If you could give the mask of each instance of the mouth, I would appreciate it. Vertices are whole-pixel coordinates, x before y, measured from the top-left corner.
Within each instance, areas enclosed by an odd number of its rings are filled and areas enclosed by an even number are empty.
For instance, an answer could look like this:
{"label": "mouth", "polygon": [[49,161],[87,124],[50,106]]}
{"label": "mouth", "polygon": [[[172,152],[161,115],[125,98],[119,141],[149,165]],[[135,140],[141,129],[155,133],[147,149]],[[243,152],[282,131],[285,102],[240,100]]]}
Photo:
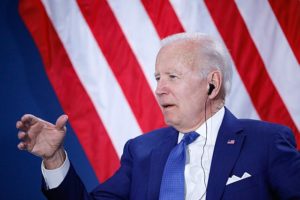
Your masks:
{"label": "mouth", "polygon": [[163,104],[160,106],[164,109],[169,109],[175,106],[174,104]]}

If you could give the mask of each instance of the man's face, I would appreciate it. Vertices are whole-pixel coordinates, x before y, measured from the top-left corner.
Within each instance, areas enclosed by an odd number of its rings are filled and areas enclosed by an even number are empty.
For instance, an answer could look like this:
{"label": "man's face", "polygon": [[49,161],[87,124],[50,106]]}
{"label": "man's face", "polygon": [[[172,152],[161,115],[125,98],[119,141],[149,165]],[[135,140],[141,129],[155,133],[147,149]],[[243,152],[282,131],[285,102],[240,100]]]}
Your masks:
{"label": "man's face", "polygon": [[201,57],[194,52],[198,51],[196,46],[190,42],[177,42],[166,46],[161,49],[156,60],[155,77],[157,81],[157,87],[155,92],[163,113],[165,120],[167,124],[173,126],[178,130],[184,132],[196,129],[204,121],[204,113],[205,101],[207,97],[207,83],[206,79],[201,78],[200,72],[201,68],[200,66]]}

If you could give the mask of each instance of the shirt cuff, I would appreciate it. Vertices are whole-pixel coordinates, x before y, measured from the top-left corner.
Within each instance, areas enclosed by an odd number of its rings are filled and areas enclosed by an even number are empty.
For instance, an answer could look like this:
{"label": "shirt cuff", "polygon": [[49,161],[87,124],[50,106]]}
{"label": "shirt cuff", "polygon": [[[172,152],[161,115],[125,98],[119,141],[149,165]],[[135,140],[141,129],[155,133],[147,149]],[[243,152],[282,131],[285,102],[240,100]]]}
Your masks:
{"label": "shirt cuff", "polygon": [[63,181],[67,174],[70,167],[70,162],[68,158],[67,152],[65,150],[66,158],[63,164],[58,168],[51,170],[46,169],[44,165],[44,162],[42,162],[41,167],[42,174],[44,178],[47,188],[48,189],[52,189],[58,187]]}

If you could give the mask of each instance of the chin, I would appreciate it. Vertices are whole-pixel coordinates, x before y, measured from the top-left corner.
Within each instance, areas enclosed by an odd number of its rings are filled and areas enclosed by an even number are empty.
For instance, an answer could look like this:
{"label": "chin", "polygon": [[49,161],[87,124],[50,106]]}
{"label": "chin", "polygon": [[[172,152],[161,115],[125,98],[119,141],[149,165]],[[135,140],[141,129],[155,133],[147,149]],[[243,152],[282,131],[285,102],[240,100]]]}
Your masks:
{"label": "chin", "polygon": [[175,129],[178,124],[178,120],[177,122],[174,118],[166,118],[165,116],[165,123],[169,126],[175,127]]}

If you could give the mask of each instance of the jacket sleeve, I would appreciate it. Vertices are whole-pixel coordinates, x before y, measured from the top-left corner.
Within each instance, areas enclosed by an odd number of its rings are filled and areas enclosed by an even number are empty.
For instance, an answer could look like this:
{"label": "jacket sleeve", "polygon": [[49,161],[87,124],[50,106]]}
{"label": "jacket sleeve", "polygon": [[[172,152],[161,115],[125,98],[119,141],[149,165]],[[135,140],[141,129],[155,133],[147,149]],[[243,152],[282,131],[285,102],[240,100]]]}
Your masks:
{"label": "jacket sleeve", "polygon": [[44,179],[42,182],[42,190],[47,199],[52,200],[95,200],[118,199],[129,199],[130,193],[131,179],[132,161],[132,157],[129,149],[130,141],[128,141],[124,148],[123,154],[121,158],[121,166],[113,176],[105,182],[98,185],[90,194],[86,191],[85,187],[71,164],[70,168],[65,178],[61,184],[56,188],[50,190],[46,189],[46,185]]}
{"label": "jacket sleeve", "polygon": [[275,193],[279,195],[280,199],[300,199],[300,152],[296,149],[296,145],[295,140],[293,134],[290,129],[284,127],[274,135],[272,142],[269,148],[269,173],[268,173],[271,186]]}

